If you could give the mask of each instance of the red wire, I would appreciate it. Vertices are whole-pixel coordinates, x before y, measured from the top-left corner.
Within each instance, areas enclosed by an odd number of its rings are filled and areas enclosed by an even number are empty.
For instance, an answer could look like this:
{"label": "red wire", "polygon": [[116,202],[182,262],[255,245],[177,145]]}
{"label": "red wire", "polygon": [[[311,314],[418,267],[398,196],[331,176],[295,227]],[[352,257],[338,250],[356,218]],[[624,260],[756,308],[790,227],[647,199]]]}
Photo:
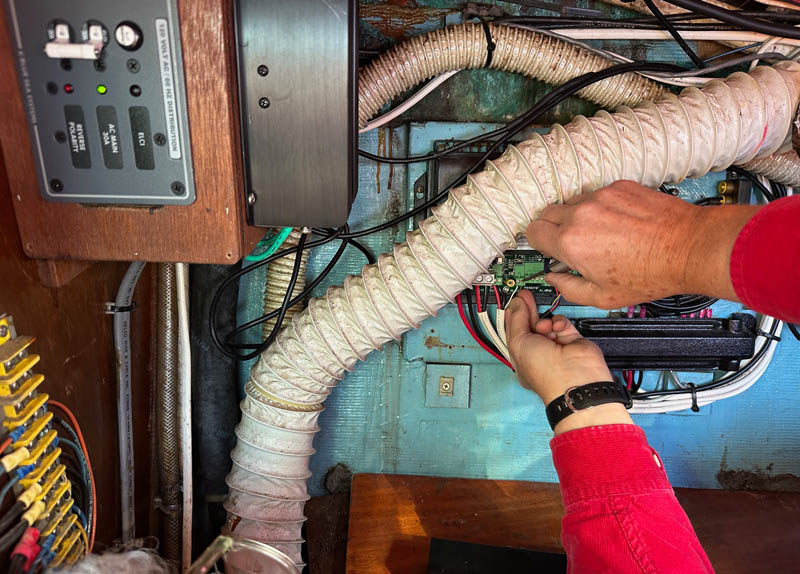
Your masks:
{"label": "red wire", "polygon": [[89,455],[81,429],[75,416],[67,406],[60,402],[51,399],[48,402],[49,406],[54,407],[62,411],[69,419],[79,439],[80,445],[84,455],[88,469],[91,481],[92,500],[94,501],[94,506],[92,514],[91,534],[87,554],[92,552],[95,539],[97,511],[98,504],[97,503],[95,480]]}
{"label": "red wire", "polygon": [[498,309],[502,309],[501,298],[499,291],[496,285],[493,285],[493,289],[495,294],[496,301]]}
{"label": "red wire", "polygon": [[461,296],[460,292],[456,297],[456,302],[460,317],[463,323],[472,337],[482,348],[511,369],[514,370],[510,362],[500,355],[496,353],[483,342],[479,338],[468,321],[463,309]]}
{"label": "red wire", "polygon": [[476,285],[474,288],[476,296],[476,303],[477,309],[479,313],[482,312],[482,308],[480,290],[479,286]]}
{"label": "red wire", "polygon": [[3,442],[1,446],[0,444],[0,454],[2,454],[8,447],[12,442],[12,438],[8,436]]}
{"label": "red wire", "polygon": [[626,382],[627,389],[632,389],[633,379],[633,371],[631,370],[625,370],[627,371],[623,371],[623,372]]}

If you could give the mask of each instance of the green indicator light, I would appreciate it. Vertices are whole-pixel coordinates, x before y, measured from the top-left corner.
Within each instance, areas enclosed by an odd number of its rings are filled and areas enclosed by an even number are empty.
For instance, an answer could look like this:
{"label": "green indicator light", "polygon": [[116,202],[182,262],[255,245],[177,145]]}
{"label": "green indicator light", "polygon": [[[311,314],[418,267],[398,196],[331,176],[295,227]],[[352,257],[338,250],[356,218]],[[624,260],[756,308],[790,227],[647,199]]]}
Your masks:
{"label": "green indicator light", "polygon": [[100,95],[106,94],[107,90],[107,88],[105,85],[101,84],[99,84],[96,89],[98,94],[102,94]]}

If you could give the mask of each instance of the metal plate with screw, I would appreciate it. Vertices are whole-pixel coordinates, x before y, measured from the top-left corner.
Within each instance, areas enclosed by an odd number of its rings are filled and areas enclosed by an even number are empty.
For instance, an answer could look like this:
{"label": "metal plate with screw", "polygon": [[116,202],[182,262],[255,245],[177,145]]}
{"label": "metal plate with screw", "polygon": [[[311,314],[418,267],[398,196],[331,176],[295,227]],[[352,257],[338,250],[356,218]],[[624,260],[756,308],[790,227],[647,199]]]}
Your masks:
{"label": "metal plate with screw", "polygon": [[425,379],[425,406],[436,408],[469,408],[471,375],[471,366],[466,364],[449,364],[427,363]]}

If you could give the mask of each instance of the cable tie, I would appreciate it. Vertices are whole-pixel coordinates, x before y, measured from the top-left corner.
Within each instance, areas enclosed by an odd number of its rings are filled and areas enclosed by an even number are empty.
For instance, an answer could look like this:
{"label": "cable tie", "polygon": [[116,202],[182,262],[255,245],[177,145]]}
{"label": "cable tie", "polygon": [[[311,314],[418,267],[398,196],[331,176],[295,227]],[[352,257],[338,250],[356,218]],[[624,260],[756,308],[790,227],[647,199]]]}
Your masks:
{"label": "cable tie", "polygon": [[493,40],[489,24],[482,16],[477,16],[481,23],[486,37],[487,43],[487,54],[485,63],[483,67],[488,69],[491,65],[493,57],[493,53],[496,48],[496,44]]}
{"label": "cable tie", "polygon": [[781,337],[777,335],[763,331],[762,329],[756,329],[756,334],[765,338],[771,341],[779,342],[781,341]]}
{"label": "cable tie", "polygon": [[137,303],[133,302],[129,305],[124,305],[118,306],[111,302],[105,302],[105,314],[128,313],[132,312],[136,308],[136,304]]}
{"label": "cable tie", "polygon": [[691,409],[694,412],[699,412],[700,409],[697,402],[697,397],[696,384],[692,382],[687,384],[691,391],[692,402]]}

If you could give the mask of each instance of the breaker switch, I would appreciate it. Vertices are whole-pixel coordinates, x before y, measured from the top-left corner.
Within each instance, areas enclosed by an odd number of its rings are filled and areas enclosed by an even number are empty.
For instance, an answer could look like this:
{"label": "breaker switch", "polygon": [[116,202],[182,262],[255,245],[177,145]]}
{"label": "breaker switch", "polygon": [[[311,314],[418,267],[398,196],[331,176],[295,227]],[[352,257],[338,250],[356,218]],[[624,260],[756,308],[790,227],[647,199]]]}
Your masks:
{"label": "breaker switch", "polygon": [[49,40],[45,45],[44,52],[50,58],[59,59],[98,60],[106,43],[106,33],[102,25],[94,22],[88,23],[84,30],[85,42],[73,42],[72,32],[68,24],[62,21],[55,21],[50,24],[47,31]]}

